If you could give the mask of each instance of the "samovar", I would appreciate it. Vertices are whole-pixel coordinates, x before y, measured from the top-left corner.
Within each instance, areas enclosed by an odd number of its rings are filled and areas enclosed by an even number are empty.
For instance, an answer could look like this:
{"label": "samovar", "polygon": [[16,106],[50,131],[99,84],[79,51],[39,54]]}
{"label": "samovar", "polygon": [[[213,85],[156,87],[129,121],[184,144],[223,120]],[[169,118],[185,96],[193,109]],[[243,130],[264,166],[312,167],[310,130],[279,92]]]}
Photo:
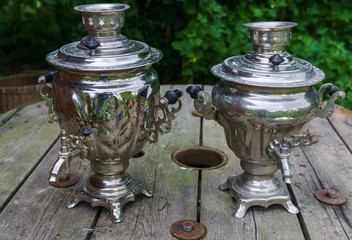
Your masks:
{"label": "samovar", "polygon": [[[158,73],[150,66],[162,58],[162,52],[139,41],[130,40],[121,34],[125,19],[124,11],[130,7],[124,4],[92,4],[74,7],[77,11],[81,12],[83,26],[88,31],[88,35],[79,41],[62,46],[59,50],[49,53],[46,58],[48,63],[58,68],[58,72],[51,72],[39,78],[40,83],[44,83],[40,91],[49,108],[49,116],[54,119],[58,119],[61,129],[61,145],[58,159],[50,173],[49,181],[57,186],[64,185],[69,179],[68,171],[71,160],[75,157],[87,158],[93,171],[88,181],[83,186],[79,187],[67,207],[71,208],[75,206],[81,201],[86,201],[92,206],[101,206],[108,209],[114,223],[123,221],[121,210],[127,202],[134,201],[137,194],[143,194],[148,197],[152,197],[152,192],[147,190],[143,182],[133,178],[125,171],[128,167],[130,158],[139,154],[146,142],[155,143],[158,139],[158,135],[168,133],[171,129],[171,125],[175,113],[181,109],[181,102],[182,90],[167,91],[164,97],[160,97]],[[168,108],[168,104],[178,103],[177,107]]]}
{"label": "samovar", "polygon": [[[187,92],[195,99],[194,106],[197,111],[203,114],[204,118],[216,120],[224,129],[228,146],[241,160],[240,164],[244,172],[238,176],[230,176],[225,183],[219,186],[220,190],[230,190],[231,196],[235,198],[236,203],[233,215],[236,218],[242,218],[249,207],[256,205],[267,207],[273,204],[279,204],[285,207],[290,213],[296,214],[300,211],[293,203],[284,183],[291,184],[292,172],[289,160],[292,147],[311,145],[313,135],[308,130],[301,135],[301,130],[304,125],[315,117],[326,118],[333,113],[335,99],[344,99],[345,93],[340,88],[329,83],[322,85],[318,93],[313,86],[323,80],[325,76],[323,72],[305,60],[293,57],[284,49],[291,39],[291,28],[298,24],[291,22],[256,22],[243,25],[249,29],[249,38],[254,50],[244,55],[227,58],[223,63],[212,67],[211,72],[222,80],[214,86],[211,96],[196,86],[187,86]],[[325,91],[331,95],[325,107],[321,107]],[[274,174],[280,168],[283,181],[279,180]]]}

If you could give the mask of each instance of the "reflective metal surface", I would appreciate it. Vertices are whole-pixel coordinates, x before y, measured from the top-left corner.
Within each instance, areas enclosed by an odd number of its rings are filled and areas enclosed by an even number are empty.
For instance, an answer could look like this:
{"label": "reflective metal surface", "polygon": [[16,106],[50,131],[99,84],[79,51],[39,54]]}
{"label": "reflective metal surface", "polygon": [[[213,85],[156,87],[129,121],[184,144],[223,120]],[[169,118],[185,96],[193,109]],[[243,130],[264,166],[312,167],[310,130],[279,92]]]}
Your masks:
{"label": "reflective metal surface", "polygon": [[[285,47],[289,42],[291,38],[291,28],[298,24],[289,22],[259,22],[255,23],[250,23],[243,25],[249,28],[249,40],[253,46],[253,50],[245,55],[241,56],[234,56],[227,59],[222,63],[212,67],[211,70],[214,75],[220,78],[227,84],[238,83],[253,86],[261,87],[282,88],[294,88],[314,85],[324,79],[325,75],[321,70],[313,66],[307,61],[297,58],[292,57],[292,55],[285,51]],[[270,58],[276,55],[282,60],[276,64]]]}
{"label": "reflective metal surface", "polygon": [[[273,175],[280,168],[285,183],[290,184],[292,180],[292,173],[289,161],[291,148],[303,145],[310,145],[313,137],[311,133],[300,134],[304,125],[315,117],[328,117],[333,113],[334,100],[345,98],[345,93],[336,86],[329,84],[323,85],[318,93],[312,85],[323,80],[324,73],[307,62],[293,57],[284,50],[291,36],[291,28],[297,24],[286,22],[263,22],[246,24],[249,29],[250,42],[255,46],[253,51],[243,56],[230,57],[221,64],[215,65],[212,69],[213,74],[222,79],[214,87],[211,96],[199,88],[191,86],[187,88],[187,92],[195,99],[194,106],[197,111],[204,115],[204,119],[215,119],[224,129],[227,142],[229,147],[241,160],[241,167],[245,172],[235,177],[229,177],[227,181],[219,187],[221,191],[229,189],[231,194],[236,200],[236,205],[233,216],[237,218],[243,217],[249,207],[256,205],[267,207],[273,204],[281,204],[291,213],[298,213],[298,209],[292,202],[283,182]],[[331,96],[327,105],[322,109],[323,92],[328,92]]]}
{"label": "reflective metal surface", "polygon": [[[147,44],[129,40],[119,33],[124,23],[124,11],[130,7],[123,4],[95,4],[81,6],[74,8],[82,13],[82,24],[88,31],[88,36],[83,38],[80,42],[68,44],[47,56],[47,61],[60,69],[56,74],[47,74],[39,79],[42,83],[48,84],[40,90],[50,109],[51,117],[55,115],[59,122],[62,130],[61,137],[61,146],[58,159],[51,171],[49,181],[54,183],[69,169],[71,160],[76,157],[86,158],[90,161],[93,172],[88,181],[82,186],[77,189],[75,194],[67,206],[71,209],[81,201],[89,202],[93,206],[103,206],[109,210],[112,222],[122,222],[122,208],[127,202],[135,200],[135,195],[140,194],[151,197],[153,192],[146,190],[144,182],[135,179],[125,172],[129,165],[129,159],[139,153],[147,141],[153,143],[157,141],[159,134],[168,133],[171,129],[174,114],[181,109],[181,90],[170,91],[162,98],[159,93],[159,78],[151,64],[161,59],[162,55],[160,51],[149,47]],[[167,105],[177,103],[176,109]]]}

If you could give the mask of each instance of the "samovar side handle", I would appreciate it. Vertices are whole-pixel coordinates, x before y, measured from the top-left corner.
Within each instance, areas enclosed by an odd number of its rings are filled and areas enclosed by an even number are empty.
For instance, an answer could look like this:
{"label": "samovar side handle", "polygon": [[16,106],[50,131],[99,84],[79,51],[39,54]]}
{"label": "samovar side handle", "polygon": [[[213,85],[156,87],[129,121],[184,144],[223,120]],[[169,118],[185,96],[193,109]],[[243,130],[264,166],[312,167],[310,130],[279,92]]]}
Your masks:
{"label": "samovar side handle", "polygon": [[320,104],[322,104],[324,95],[325,92],[329,92],[330,98],[324,108],[320,108],[316,111],[315,116],[321,118],[327,118],[331,116],[334,110],[334,106],[335,100],[339,99],[343,99],[347,96],[345,92],[341,90],[339,86],[335,86],[330,83],[328,83],[321,86],[318,92],[319,96],[319,100]]}
{"label": "samovar side handle", "polygon": [[[48,114],[51,120],[52,119],[54,121],[58,121],[58,119],[54,111],[53,106],[52,86],[52,83],[57,74],[57,71],[52,71],[43,75],[38,78],[38,83],[42,84],[40,87],[39,92],[41,97],[44,99],[49,110],[49,112]],[[46,93],[43,92],[43,91],[46,87]]]}
{"label": "samovar side handle", "polygon": [[[179,112],[182,107],[182,103],[180,99],[183,95],[183,91],[179,89],[171,90],[166,92],[164,96],[159,99],[159,103],[154,105],[147,111],[146,115],[146,119],[144,125],[143,132],[147,134],[149,143],[154,143],[158,141],[159,132],[162,135],[170,132],[172,127],[172,122],[175,118],[175,113]],[[170,111],[168,105],[172,105],[178,103],[177,108],[172,107]],[[159,116],[158,113],[160,110],[162,114],[162,117]]]}
{"label": "samovar side handle", "polygon": [[194,100],[194,107],[198,112],[202,114],[204,118],[208,120],[212,120],[216,119],[216,108],[212,103],[212,98],[210,94],[202,90],[199,86],[194,86],[191,85],[187,86],[186,91]]}

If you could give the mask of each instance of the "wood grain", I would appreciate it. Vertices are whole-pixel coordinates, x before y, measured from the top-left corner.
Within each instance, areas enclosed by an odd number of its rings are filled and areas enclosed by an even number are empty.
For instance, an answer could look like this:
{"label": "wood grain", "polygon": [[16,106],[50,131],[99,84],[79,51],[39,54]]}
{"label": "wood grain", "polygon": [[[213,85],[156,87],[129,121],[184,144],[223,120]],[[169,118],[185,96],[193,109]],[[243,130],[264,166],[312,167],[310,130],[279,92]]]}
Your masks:
{"label": "wood grain", "polygon": [[39,161],[50,147],[59,134],[59,129],[58,125],[48,121],[47,110],[42,101],[42,103],[31,105],[20,110],[8,121],[4,125],[0,127],[0,174],[1,178],[0,185],[0,205],[2,209],[7,200],[16,189],[28,176]]}
{"label": "wood grain", "polygon": [[[91,226],[98,208],[91,208],[87,203],[81,203],[73,209],[67,209],[65,206],[72,196],[74,192],[75,186],[67,188],[54,188],[48,182],[49,171],[57,158],[57,154],[59,150],[59,140],[50,151],[24,184],[18,191],[15,196],[6,207],[0,215],[0,225],[1,239],[26,239],[30,240],[39,239],[45,240],[50,239],[85,239],[88,233],[92,232]],[[81,176],[79,185],[85,180],[90,173],[88,160],[80,160],[79,158],[72,161],[72,171]]]}
{"label": "wood grain", "polygon": [[301,212],[312,239],[348,239],[352,238],[352,215],[349,209],[352,207],[351,201],[347,201],[345,205],[337,207],[329,206],[319,202],[314,196],[314,192],[319,189],[327,189],[332,188],[340,191],[348,198],[352,196],[352,177],[351,173],[352,167],[352,155],[342,140],[334,130],[326,119],[319,119],[317,118],[308,123],[306,127],[319,136],[319,142],[311,147],[304,147],[300,150],[296,151],[291,160],[294,166],[294,182],[293,189],[301,210]]}
{"label": "wood grain", "polygon": [[20,109],[13,109],[9,111],[4,113],[0,114],[0,127],[5,124],[6,124],[6,122],[14,116]]}
{"label": "wood grain", "polygon": [[[122,223],[115,225],[108,218],[108,216],[104,210],[95,228],[92,239],[171,239],[170,228],[173,222],[183,219],[187,219],[196,220],[197,188],[197,183],[198,179],[196,171],[187,170],[183,170],[173,162],[170,157],[172,153],[180,148],[187,146],[198,145],[200,125],[200,119],[196,118],[191,115],[192,106],[190,97],[186,94],[182,97],[183,107],[181,111],[177,113],[170,133],[162,136],[156,144],[146,146],[145,150],[146,154],[143,158],[130,160],[130,166],[128,170],[131,175],[140,179],[144,180],[149,188],[154,190],[154,195],[151,199],[143,196],[138,197],[136,202],[133,202],[125,206],[123,211],[125,219]],[[160,92],[164,92],[171,88],[163,85]],[[172,86],[172,88],[180,87],[185,91],[185,86]]]}
{"label": "wood grain", "polygon": [[[201,221],[208,227],[208,239],[304,239],[297,217],[298,216],[288,213],[283,207],[273,205],[266,209],[261,207],[251,207],[243,219],[236,219],[231,216],[234,208],[235,203],[228,191],[222,192],[217,189],[218,185],[225,182],[228,176],[237,175],[243,171],[240,167],[240,161],[228,147],[226,141],[223,129],[218,123],[212,120],[204,120],[203,125],[203,137],[204,145],[217,148],[225,152],[229,158],[229,162],[221,169],[208,171],[204,171],[202,182],[202,212]],[[212,88],[206,85],[205,90],[210,93]]]}
{"label": "wood grain", "polygon": [[352,152],[352,111],[344,108],[338,105],[335,105],[335,107],[333,115],[328,119],[330,123],[334,129],[338,134],[340,137],[344,142],[349,151]]}

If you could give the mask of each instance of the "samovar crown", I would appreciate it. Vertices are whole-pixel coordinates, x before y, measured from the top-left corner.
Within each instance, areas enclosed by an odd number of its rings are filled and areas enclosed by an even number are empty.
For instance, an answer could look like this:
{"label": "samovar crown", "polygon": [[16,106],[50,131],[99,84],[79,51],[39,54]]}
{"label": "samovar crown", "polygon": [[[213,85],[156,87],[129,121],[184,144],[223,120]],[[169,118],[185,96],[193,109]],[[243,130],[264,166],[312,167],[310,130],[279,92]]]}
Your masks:
{"label": "samovar crown", "polygon": [[285,51],[286,45],[290,42],[291,36],[291,28],[297,25],[297,23],[277,21],[273,22],[259,22],[247,23],[243,25],[249,28],[249,40],[253,47],[255,52],[273,52],[277,53]]}
{"label": "samovar crown", "polygon": [[118,34],[124,25],[125,20],[125,16],[124,11],[130,8],[129,5],[124,4],[112,3],[107,3],[105,4],[91,4],[76,6],[74,9],[81,12],[82,18],[82,24],[84,28],[88,31],[88,35],[92,37],[98,37],[102,35],[106,36],[107,35],[114,36]]}

